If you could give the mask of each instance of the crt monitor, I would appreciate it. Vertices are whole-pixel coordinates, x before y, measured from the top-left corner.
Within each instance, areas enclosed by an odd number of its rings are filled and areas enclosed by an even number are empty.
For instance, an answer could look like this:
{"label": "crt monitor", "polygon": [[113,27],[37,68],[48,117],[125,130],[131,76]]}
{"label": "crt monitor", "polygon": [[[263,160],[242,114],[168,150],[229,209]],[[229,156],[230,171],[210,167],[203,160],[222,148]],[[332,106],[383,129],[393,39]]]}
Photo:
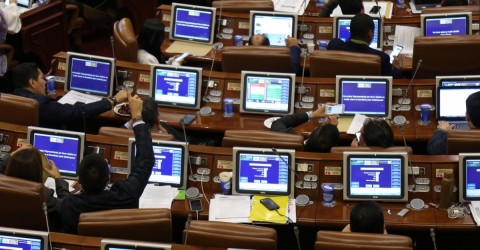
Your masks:
{"label": "crt monitor", "polygon": [[336,103],[345,105],[343,116],[353,116],[358,113],[371,117],[389,118],[391,117],[392,97],[392,77],[380,76],[353,76],[337,75],[336,80]]}
{"label": "crt monitor", "polygon": [[12,228],[0,227],[0,249],[10,249],[33,250],[48,250],[48,234],[47,232],[28,230]]}
{"label": "crt monitor", "polygon": [[215,27],[216,8],[182,4],[176,3],[172,3],[172,17],[170,23],[170,27],[169,38],[172,40],[177,40],[208,44],[213,44]]}
{"label": "crt monitor", "polygon": [[64,88],[65,92],[72,90],[103,97],[107,97],[112,96],[115,83],[115,78],[114,74],[115,68],[115,60],[111,58],[68,52],[67,55],[67,63],[65,73],[65,86]]}
{"label": "crt monitor", "polygon": [[423,36],[438,36],[461,35],[472,35],[472,12],[464,12],[462,13],[452,13],[430,14],[421,14],[421,28]]}
{"label": "crt monitor", "polygon": [[201,101],[202,68],[198,68],[181,66],[159,65],[151,65],[150,86],[152,98],[161,106],[169,106],[188,109],[199,109]]}
{"label": "crt monitor", "polygon": [[[168,185],[179,188],[185,188],[187,179],[187,145],[183,142],[152,140],[155,160],[155,164],[149,179],[149,183],[153,183],[159,185]],[[136,143],[134,138],[129,138],[129,149],[128,168],[131,169],[134,164],[136,153]]]}
{"label": "crt monitor", "polygon": [[408,156],[406,152],[344,152],[343,157],[343,185],[344,183],[343,196],[343,200],[369,200],[395,202],[403,202],[408,200]]}
{"label": "crt monitor", "polygon": [[46,155],[48,159],[54,161],[63,178],[72,178],[77,176],[76,172],[77,168],[83,157],[85,141],[85,135],[84,133],[61,130],[36,127],[30,126],[28,128],[27,141]]}
{"label": "crt monitor", "polygon": [[145,242],[126,240],[106,239],[102,239],[101,242],[101,250],[171,250],[171,244],[157,243],[149,242]]}
{"label": "crt monitor", "polygon": [[[333,22],[333,38],[338,38],[346,42],[350,39],[350,23],[354,15],[344,15],[340,16],[334,17]],[[374,31],[374,36],[369,46],[375,49],[382,50],[383,42],[383,23],[381,18],[377,16],[372,16],[373,21],[375,26]]]}
{"label": "crt monitor", "polygon": [[294,182],[295,150],[264,148],[255,148],[233,147],[233,163],[232,194],[245,195],[253,195],[257,194],[266,195],[277,195],[293,197],[294,191]]}
{"label": "crt monitor", "polygon": [[476,201],[480,201],[480,153],[460,153],[459,156],[459,202]]}
{"label": "crt monitor", "polygon": [[264,34],[269,40],[271,46],[286,46],[285,40],[288,36],[296,38],[297,34],[297,16],[296,14],[280,12],[251,11],[250,11],[250,31],[249,35],[251,36],[259,34]]}
{"label": "crt monitor", "polygon": [[240,108],[240,113],[251,113],[271,115],[280,115],[293,114],[294,109],[295,74],[283,73],[241,71]]}

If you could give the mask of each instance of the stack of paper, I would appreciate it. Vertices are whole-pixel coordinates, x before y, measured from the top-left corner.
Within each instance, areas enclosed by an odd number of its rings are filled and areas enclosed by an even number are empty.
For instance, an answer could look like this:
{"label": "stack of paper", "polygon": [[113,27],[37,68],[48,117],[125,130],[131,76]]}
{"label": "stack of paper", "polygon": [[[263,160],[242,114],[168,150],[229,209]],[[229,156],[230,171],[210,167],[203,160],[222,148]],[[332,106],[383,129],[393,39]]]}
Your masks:
{"label": "stack of paper", "polygon": [[306,8],[308,6],[309,0],[273,0],[274,8],[275,11],[280,12],[295,13],[298,15],[303,15]]}
{"label": "stack of paper", "polygon": [[73,105],[77,102],[82,102],[86,104],[92,103],[95,102],[100,101],[102,98],[98,96],[95,96],[79,92],[74,90],[71,90],[61,98],[58,102],[62,104],[69,104]]}
{"label": "stack of paper", "polygon": [[251,221],[249,221],[251,201],[249,196],[243,196],[221,195],[216,195],[215,198],[210,201],[209,220],[212,221],[222,221],[226,222],[247,223]]}
{"label": "stack of paper", "polygon": [[170,209],[173,199],[177,196],[178,192],[178,188],[173,188],[169,186],[156,186],[153,184],[148,184],[145,189],[139,201],[139,208],[166,208]]}

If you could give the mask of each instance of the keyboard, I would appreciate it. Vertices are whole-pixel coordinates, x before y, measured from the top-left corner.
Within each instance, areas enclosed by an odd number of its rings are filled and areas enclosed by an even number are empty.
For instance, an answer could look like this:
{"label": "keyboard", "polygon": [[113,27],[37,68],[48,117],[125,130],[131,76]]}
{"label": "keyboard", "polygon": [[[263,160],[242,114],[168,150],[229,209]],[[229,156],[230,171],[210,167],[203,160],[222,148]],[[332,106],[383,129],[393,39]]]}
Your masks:
{"label": "keyboard", "polygon": [[466,130],[470,129],[470,128],[468,124],[468,122],[464,121],[460,121],[462,122],[450,122],[450,124],[454,126],[453,129],[458,130]]}

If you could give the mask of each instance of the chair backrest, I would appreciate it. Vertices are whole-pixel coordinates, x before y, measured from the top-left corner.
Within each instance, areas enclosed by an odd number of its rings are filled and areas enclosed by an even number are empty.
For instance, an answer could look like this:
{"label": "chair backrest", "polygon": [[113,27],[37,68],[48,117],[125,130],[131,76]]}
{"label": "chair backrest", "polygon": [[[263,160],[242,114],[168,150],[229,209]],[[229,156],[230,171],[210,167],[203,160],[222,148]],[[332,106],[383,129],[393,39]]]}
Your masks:
{"label": "chair backrest", "polygon": [[290,56],[290,49],[285,47],[280,48],[267,46],[227,46],[223,48],[222,57],[222,69],[224,72],[239,73],[243,70],[257,71],[290,73],[292,70]]}
{"label": "chair backrest", "polygon": [[250,12],[250,10],[273,11],[274,11],[274,8],[273,1],[269,0],[218,0],[212,2],[212,7],[214,7],[218,9],[222,8],[224,10],[222,11],[239,12]]}
{"label": "chair backrest", "polygon": [[138,45],[135,33],[133,27],[132,23],[129,18],[123,18],[120,20],[115,22],[113,30],[114,36],[114,47],[116,55],[115,55],[118,60],[133,62],[137,62],[138,49]]}
{"label": "chair backrest", "polygon": [[264,249],[272,250],[273,249],[277,249],[277,234],[275,229],[252,225],[247,225],[234,223],[207,221],[201,221],[195,220],[190,223],[188,227],[188,237],[186,228],[183,232],[183,240],[187,237],[188,245],[205,246],[209,247],[228,248]]}
{"label": "chair backrest", "polygon": [[475,129],[471,130],[449,130],[447,137],[447,154],[451,155],[455,155],[459,153],[467,153],[480,152],[480,130]]}
{"label": "chair backrest", "polygon": [[472,15],[478,15],[480,12],[480,8],[476,5],[466,5],[462,6],[445,6],[438,8],[423,8],[421,11],[422,14],[430,14],[445,13],[449,13],[468,12],[472,12]]}
{"label": "chair backrest", "polygon": [[39,106],[38,102],[34,99],[19,96],[8,94],[0,93],[0,121],[25,126],[38,126],[39,122]]}
{"label": "chair backrest", "polygon": [[418,61],[422,60],[421,66],[417,73],[416,78],[424,78],[433,79],[437,76],[444,75],[461,75],[478,74],[480,71],[480,64],[478,60],[480,57],[480,36],[476,35],[459,35],[455,36],[440,36],[426,37],[422,36],[416,37],[414,41],[413,58],[413,65],[417,65]]}
{"label": "chair backrest", "polygon": [[317,233],[317,237],[314,250],[348,250],[352,249],[361,250],[412,250],[412,241],[408,236],[385,234],[377,234],[361,233],[330,231],[320,231]]}
{"label": "chair backrest", "polygon": [[[337,153],[342,154],[345,152],[353,151],[354,152],[359,152],[357,151],[364,152],[404,152],[406,151],[404,146],[394,146],[386,148],[380,147],[375,147],[361,146],[357,147],[343,146],[340,146],[336,147],[332,147],[330,152],[333,153]],[[407,148],[407,152],[409,155],[413,154],[413,149],[409,146],[405,148]]]}
{"label": "chair backrest", "polygon": [[78,235],[100,237],[143,241],[172,243],[172,223],[170,209],[117,209],[97,212],[81,213],[78,226]]}
{"label": "chair backrest", "polygon": [[381,75],[381,61],[379,56],[370,54],[333,50],[323,50],[319,51],[314,51],[310,57],[310,76],[315,77],[334,78],[338,75]]}
{"label": "chair backrest", "polygon": [[[98,133],[100,135],[108,136],[112,137],[129,138],[135,137],[133,130],[125,129],[126,128],[106,127],[101,127]],[[174,139],[173,135],[161,133],[152,133],[152,139],[157,140],[165,140],[170,141]]]}
{"label": "chair backrest", "polygon": [[226,130],[222,142],[222,147],[233,147],[237,146],[250,147],[262,147],[271,148],[271,147],[287,149],[294,149],[297,151],[304,151],[304,139],[301,135],[282,133],[270,131],[250,130]]}
{"label": "chair backrest", "polygon": [[44,188],[43,184],[3,175],[0,175],[0,197],[2,204],[0,207],[0,226],[33,230],[47,231],[46,220],[43,208],[43,204],[45,200]]}

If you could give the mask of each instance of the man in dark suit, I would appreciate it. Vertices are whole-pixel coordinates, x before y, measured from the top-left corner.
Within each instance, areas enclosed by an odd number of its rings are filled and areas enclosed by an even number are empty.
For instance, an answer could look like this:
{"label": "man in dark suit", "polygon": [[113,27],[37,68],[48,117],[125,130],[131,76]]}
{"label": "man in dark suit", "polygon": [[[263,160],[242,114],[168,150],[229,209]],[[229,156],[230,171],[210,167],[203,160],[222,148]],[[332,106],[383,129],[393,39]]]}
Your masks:
{"label": "man in dark suit", "polygon": [[77,170],[79,177],[79,181],[82,186],[82,191],[78,194],[63,199],[58,209],[62,216],[63,229],[61,231],[68,233],[77,233],[77,228],[79,217],[81,213],[115,209],[138,208],[139,204],[139,199],[143,192],[146,186],[154,164],[154,157],[149,126],[142,119],[141,113],[142,107],[142,100],[137,96],[129,97],[129,101],[131,112],[133,119],[133,129],[135,134],[136,146],[136,154],[134,164],[128,177],[126,180],[116,180],[110,188],[106,187],[109,180],[109,170],[107,161],[100,154],[91,154],[83,158]]}

